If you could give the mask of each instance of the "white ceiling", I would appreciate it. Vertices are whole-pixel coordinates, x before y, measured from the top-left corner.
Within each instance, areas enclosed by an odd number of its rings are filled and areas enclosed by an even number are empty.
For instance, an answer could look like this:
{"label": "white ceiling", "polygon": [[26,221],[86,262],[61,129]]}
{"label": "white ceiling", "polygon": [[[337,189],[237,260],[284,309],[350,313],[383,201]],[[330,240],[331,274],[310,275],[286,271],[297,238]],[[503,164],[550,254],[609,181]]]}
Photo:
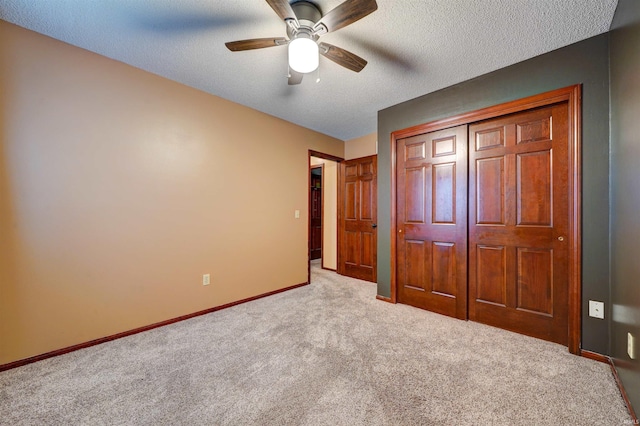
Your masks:
{"label": "white ceiling", "polygon": [[[319,84],[314,74],[307,75],[300,86],[287,86],[287,48],[279,47],[232,53],[223,44],[228,41],[252,38],[285,36],[285,25],[264,0],[0,0],[0,18],[18,25],[312,129],[345,140],[375,132],[377,111],[410,99],[608,31],[618,0],[377,0],[379,10],[352,25],[321,37],[322,41],[347,49],[369,61],[365,69],[358,74],[343,68],[325,58],[321,58]],[[313,0],[325,14],[343,0]]]}

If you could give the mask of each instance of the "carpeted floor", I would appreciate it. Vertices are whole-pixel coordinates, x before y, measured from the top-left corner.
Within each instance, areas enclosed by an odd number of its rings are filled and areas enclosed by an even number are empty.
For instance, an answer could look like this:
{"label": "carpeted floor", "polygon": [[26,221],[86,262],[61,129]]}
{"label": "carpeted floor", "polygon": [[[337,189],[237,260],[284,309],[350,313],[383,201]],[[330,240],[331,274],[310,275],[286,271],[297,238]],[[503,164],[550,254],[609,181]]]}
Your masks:
{"label": "carpeted floor", "polygon": [[460,321],[407,306],[375,301],[375,285],[338,276],[313,266],[312,285],[30,365],[0,373],[0,425],[410,425],[628,425],[632,423],[607,365],[569,354],[565,347],[471,322]]}

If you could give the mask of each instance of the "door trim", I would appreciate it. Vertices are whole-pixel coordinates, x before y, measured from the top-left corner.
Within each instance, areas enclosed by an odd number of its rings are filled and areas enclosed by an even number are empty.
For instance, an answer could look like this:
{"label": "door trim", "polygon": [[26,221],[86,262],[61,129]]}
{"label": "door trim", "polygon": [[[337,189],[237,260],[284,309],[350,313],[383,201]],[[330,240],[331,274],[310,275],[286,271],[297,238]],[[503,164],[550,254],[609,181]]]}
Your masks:
{"label": "door trim", "polygon": [[581,191],[582,185],[581,154],[581,85],[574,85],[559,89],[442,119],[400,130],[391,133],[391,231],[390,239],[391,247],[391,303],[397,303],[397,203],[396,184],[397,162],[396,153],[397,141],[404,138],[488,119],[562,102],[568,102],[568,110],[569,145],[568,150],[569,222],[569,237],[568,327],[568,351],[573,354],[579,354],[581,341],[581,306],[582,302],[581,281]]}

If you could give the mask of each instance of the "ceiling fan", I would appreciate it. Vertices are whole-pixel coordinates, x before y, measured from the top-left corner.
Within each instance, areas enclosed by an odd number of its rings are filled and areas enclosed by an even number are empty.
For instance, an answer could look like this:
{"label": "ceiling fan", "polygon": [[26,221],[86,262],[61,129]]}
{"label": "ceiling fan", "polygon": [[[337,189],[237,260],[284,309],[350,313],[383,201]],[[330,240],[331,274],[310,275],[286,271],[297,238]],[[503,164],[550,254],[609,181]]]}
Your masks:
{"label": "ceiling fan", "polygon": [[346,68],[359,73],[367,64],[366,60],[350,52],[336,46],[322,42],[318,43],[319,37],[327,33],[336,31],[361,19],[378,9],[376,0],[347,0],[323,16],[316,4],[304,0],[296,1],[290,4],[287,0],[266,0],[271,7],[286,24],[287,37],[266,38],[242,40],[224,43],[230,51],[240,51],[288,45],[289,51],[289,68],[288,85],[295,85],[300,84],[304,74],[314,71],[318,66],[319,54]]}

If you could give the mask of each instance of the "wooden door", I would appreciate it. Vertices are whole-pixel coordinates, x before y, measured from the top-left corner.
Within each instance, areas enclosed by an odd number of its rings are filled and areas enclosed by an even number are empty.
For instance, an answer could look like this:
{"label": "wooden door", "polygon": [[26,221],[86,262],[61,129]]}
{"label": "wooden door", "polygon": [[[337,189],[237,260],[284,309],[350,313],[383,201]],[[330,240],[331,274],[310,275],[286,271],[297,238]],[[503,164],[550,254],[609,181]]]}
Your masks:
{"label": "wooden door", "polygon": [[309,232],[310,238],[310,260],[319,259],[322,257],[322,240],[323,236],[322,221],[323,210],[322,199],[322,174],[324,170],[322,166],[311,167],[311,172],[310,203],[310,228]]}
{"label": "wooden door", "polygon": [[554,106],[523,112],[470,125],[469,181],[469,319],[566,345],[568,341],[568,239],[569,225],[568,202],[568,104],[564,103]]}
{"label": "wooden door", "polygon": [[396,160],[397,210],[396,214],[397,280],[397,301],[443,314],[464,319],[467,315],[467,207],[466,203],[467,185],[467,125],[397,140]]}
{"label": "wooden door", "polygon": [[377,195],[376,191],[377,177],[377,155],[356,159],[342,162],[340,166],[339,185],[341,191],[338,208],[338,230],[339,234],[338,273],[344,275],[376,283],[377,269]]}

